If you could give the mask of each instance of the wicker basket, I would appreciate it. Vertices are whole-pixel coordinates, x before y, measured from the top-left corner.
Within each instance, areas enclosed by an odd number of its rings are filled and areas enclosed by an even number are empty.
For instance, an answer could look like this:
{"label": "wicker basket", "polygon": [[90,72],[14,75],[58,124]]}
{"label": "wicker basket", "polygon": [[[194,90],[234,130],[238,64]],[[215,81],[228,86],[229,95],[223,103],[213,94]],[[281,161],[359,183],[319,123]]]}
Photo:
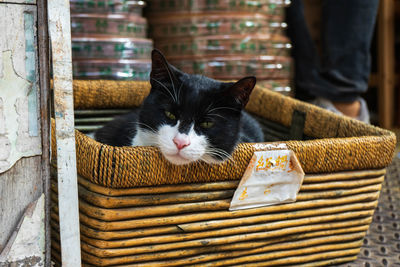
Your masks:
{"label": "wicker basket", "polygon": [[[391,162],[396,140],[391,132],[345,118],[304,103],[261,88],[256,88],[247,107],[248,111],[258,116],[265,128],[265,133],[269,140],[279,141],[295,152],[306,174],[296,203],[228,212],[230,200],[254,151],[266,149],[266,144],[239,144],[231,160],[218,166],[198,163],[187,166],[175,166],[164,160],[157,148],[145,147],[113,147],[101,144],[76,131],[77,162],[79,177],[79,186],[82,256],[83,262],[90,265],[196,266],[209,265],[271,266],[275,265],[318,266],[354,260],[358,254],[376,206],[385,172],[384,168]],[[75,108],[116,108],[139,106],[149,91],[149,84],[144,82],[88,81],[74,81]],[[52,254],[55,260],[59,261],[57,190],[57,182],[54,178],[52,189],[54,204],[52,210],[53,245]]]}

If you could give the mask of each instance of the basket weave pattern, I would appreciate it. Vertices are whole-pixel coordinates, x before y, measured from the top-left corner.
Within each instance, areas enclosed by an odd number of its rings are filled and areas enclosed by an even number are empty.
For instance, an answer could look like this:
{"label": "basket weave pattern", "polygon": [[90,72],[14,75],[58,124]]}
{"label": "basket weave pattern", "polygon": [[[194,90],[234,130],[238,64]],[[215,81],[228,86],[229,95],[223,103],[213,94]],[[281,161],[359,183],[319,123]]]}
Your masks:
{"label": "basket weave pattern", "polygon": [[[391,162],[396,140],[393,133],[330,113],[326,111],[261,88],[256,88],[247,107],[248,111],[289,128],[295,111],[305,113],[304,134],[315,139],[307,141],[283,141],[275,144],[284,144],[295,152],[306,174],[296,202],[286,204],[229,212],[228,208],[235,189],[255,150],[266,148],[265,144],[239,144],[230,160],[220,165],[210,165],[203,163],[195,163],[188,166],[174,166],[164,159],[158,149],[151,147],[112,147],[99,143],[76,130],[76,145],[79,191],[82,260],[84,264],[100,266],[130,265],[141,266],[296,266],[320,266],[350,261],[356,259],[377,204],[386,166]],[[151,86],[143,82],[87,81],[74,81],[75,108],[89,109],[102,108],[127,108],[139,106],[149,92]],[[52,257],[55,262],[60,262],[60,256],[57,181],[53,178],[51,195],[53,202],[51,216],[52,238]],[[52,146],[56,145],[53,132]]]}
{"label": "basket weave pattern", "polygon": [[[388,131],[337,115],[319,108],[278,94],[262,88],[255,88],[247,107],[248,111],[272,121],[288,127],[292,120],[292,115],[295,110],[304,112],[306,116],[304,134],[319,139],[308,141],[285,141],[286,146],[295,152],[303,168],[306,173],[322,173],[338,171],[385,168],[391,161],[396,141],[395,135]],[[163,158],[158,149],[151,147],[113,147],[101,144],[81,133],[76,130],[76,142],[78,173],[84,177],[97,184],[115,188],[122,188],[171,184],[236,180],[241,178],[256,148],[253,143],[239,144],[233,155],[231,160],[219,165],[211,165],[203,163],[195,163],[188,166],[176,166],[171,164]],[[96,81],[74,81],[74,94],[75,108],[138,107],[149,92],[150,84],[146,82],[128,82],[100,80]]]}

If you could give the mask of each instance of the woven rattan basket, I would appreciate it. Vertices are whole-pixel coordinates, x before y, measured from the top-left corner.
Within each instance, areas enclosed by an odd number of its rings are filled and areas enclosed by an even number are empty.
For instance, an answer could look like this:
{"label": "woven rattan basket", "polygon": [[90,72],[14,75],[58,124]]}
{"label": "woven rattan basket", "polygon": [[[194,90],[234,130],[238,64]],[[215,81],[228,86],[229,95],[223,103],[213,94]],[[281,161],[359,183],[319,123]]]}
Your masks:
{"label": "woven rattan basket", "polygon": [[[372,218],[387,165],[391,162],[396,140],[391,132],[345,118],[307,104],[261,88],[256,88],[247,107],[248,111],[256,115],[265,128],[265,136],[275,143],[251,144],[239,144],[231,160],[218,166],[198,163],[187,166],[175,166],[164,160],[156,147],[113,147],[101,144],[76,131],[77,164],[79,176],[79,187],[82,257],[83,262],[89,265],[109,266],[115,265],[166,266],[223,266],[227,265],[252,266],[318,266],[354,260],[357,256]],[[297,201],[293,203],[238,211],[228,211],[230,200],[239,181],[254,151],[267,149],[270,145],[284,144],[295,152],[306,174]],[[90,81],[74,81],[75,109],[113,108],[129,108],[140,105],[149,90],[149,84],[144,82]],[[53,178],[52,191],[52,225],[53,233],[52,254],[55,262],[59,261],[57,189],[57,181]]]}

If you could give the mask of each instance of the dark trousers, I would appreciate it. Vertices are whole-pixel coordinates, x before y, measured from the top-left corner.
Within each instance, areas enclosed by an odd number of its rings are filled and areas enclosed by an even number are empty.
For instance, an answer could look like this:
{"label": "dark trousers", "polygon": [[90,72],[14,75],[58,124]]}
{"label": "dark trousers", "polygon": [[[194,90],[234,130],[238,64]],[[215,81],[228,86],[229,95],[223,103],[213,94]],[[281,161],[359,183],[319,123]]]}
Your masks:
{"label": "dark trousers", "polygon": [[321,32],[322,36],[322,56],[320,57],[312,40],[305,21],[303,4],[302,0],[293,0],[287,11],[288,34],[292,42],[293,49],[292,54],[295,61],[295,77],[296,97],[305,100],[317,97],[323,97],[335,102],[351,102],[367,90],[370,71],[370,45],[374,29],[379,0],[322,0]]}

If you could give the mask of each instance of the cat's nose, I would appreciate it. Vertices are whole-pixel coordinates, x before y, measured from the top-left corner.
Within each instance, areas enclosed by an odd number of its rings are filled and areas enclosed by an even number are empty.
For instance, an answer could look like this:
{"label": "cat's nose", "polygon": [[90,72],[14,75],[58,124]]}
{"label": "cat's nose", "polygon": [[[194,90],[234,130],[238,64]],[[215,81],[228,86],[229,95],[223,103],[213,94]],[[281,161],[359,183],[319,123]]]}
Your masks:
{"label": "cat's nose", "polygon": [[174,137],[173,141],[176,146],[178,149],[179,150],[183,149],[183,148],[188,146],[190,145],[190,141],[188,136],[186,135],[178,135]]}

